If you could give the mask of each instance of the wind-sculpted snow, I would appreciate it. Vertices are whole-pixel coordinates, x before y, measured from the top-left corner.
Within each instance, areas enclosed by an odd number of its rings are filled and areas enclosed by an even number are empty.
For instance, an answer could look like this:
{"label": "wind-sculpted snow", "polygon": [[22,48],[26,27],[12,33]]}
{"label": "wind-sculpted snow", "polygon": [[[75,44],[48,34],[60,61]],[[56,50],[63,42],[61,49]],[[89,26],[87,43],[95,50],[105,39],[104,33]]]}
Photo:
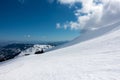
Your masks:
{"label": "wind-sculpted snow", "polygon": [[[16,58],[16,59],[3,63],[0,64],[0,80],[120,80],[120,28],[119,23],[117,23],[115,24],[109,25],[109,28],[107,27],[103,29],[100,29],[96,31],[91,32],[91,34],[83,34],[87,36],[81,36],[81,38],[75,40],[75,42],[76,44],[63,48],[45,53],[45,54],[38,55],[34,55]],[[93,36],[91,35],[94,34]]]}

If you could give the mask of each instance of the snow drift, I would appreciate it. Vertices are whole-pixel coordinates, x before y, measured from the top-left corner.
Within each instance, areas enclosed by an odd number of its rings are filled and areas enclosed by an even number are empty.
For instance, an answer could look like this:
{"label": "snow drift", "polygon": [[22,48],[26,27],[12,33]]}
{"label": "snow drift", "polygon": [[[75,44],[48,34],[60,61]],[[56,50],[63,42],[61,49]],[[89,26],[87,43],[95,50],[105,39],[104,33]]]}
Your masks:
{"label": "snow drift", "polygon": [[[61,49],[54,50],[41,55],[33,55],[25,57],[17,58],[13,60],[5,62],[0,64],[0,80],[120,80],[120,23],[118,22],[101,27],[103,28],[92,30],[94,31],[87,32],[82,35],[71,42],[65,45],[58,47]],[[60,48],[63,47],[65,48]]]}

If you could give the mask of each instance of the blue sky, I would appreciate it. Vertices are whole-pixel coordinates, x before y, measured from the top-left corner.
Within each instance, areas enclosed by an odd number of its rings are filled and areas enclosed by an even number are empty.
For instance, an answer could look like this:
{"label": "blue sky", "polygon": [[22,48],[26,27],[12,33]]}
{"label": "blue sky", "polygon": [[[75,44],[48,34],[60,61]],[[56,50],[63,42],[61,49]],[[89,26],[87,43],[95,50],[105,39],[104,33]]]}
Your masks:
{"label": "blue sky", "polygon": [[68,29],[67,30],[63,29],[56,29],[56,23],[63,23],[67,21],[75,21],[76,19],[76,18],[73,12],[73,9],[68,7],[67,5],[62,5],[56,1],[55,1],[52,3],[47,0],[0,0],[0,40],[15,40],[19,41],[32,40],[40,40],[55,41],[66,40],[70,40],[74,38],[79,35],[79,31],[72,30]]}

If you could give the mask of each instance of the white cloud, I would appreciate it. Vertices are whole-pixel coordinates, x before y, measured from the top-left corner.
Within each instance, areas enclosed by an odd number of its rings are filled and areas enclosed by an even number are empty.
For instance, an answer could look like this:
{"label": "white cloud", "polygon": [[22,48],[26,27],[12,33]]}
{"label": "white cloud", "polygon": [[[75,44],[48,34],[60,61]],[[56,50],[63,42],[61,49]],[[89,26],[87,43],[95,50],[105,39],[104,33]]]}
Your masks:
{"label": "white cloud", "polygon": [[73,4],[77,2],[80,2],[80,0],[57,0],[62,4]]}
{"label": "white cloud", "polygon": [[57,23],[56,26],[57,29],[61,28],[61,27],[60,23]]}
{"label": "white cloud", "polygon": [[25,38],[30,38],[32,36],[30,35],[24,35]]}
{"label": "white cloud", "polygon": [[77,3],[82,4],[82,8],[76,8],[78,9],[74,10],[74,14],[77,18],[77,21],[74,22],[72,21],[65,23],[65,25],[68,29],[69,26],[71,29],[84,29],[82,28],[88,29],[90,28],[104,26],[102,25],[108,24],[114,21],[116,21],[120,19],[120,0],[58,0],[58,2],[60,2],[62,4],[70,4],[70,6],[73,5],[72,7],[74,7],[75,3]]}

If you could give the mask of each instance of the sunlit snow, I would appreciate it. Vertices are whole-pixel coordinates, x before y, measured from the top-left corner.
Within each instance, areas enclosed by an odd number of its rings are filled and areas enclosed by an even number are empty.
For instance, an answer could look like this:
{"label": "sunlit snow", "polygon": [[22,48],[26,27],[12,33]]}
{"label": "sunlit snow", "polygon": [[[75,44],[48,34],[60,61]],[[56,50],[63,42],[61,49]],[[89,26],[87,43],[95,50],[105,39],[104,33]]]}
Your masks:
{"label": "sunlit snow", "polygon": [[66,45],[61,46],[58,48],[40,55],[33,55],[21,57],[16,57],[18,58],[9,61],[3,62],[5,63],[0,63],[0,80],[120,80],[120,23],[118,22],[112,24],[96,30],[87,32]]}

